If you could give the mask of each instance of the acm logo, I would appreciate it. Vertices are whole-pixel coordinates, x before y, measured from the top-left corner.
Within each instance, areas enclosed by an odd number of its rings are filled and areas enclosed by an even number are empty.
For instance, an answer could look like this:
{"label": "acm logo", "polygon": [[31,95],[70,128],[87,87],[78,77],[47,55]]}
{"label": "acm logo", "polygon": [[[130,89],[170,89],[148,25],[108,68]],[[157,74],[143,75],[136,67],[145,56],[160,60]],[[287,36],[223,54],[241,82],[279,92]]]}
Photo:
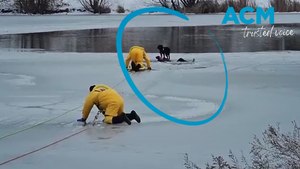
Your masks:
{"label": "acm logo", "polygon": [[[262,9],[264,8],[258,7],[255,9],[251,7],[248,6],[241,9],[239,14],[237,16],[236,12],[233,7],[229,7],[227,10],[222,22],[222,24],[227,24],[228,22],[232,22],[235,24],[254,24],[252,23],[260,24],[262,23],[262,19],[267,20],[269,17],[269,22],[270,24],[274,24],[274,8],[272,7],[265,9],[267,10]],[[252,18],[248,16],[248,19],[245,15],[249,12],[255,12],[256,10],[256,14],[255,18]]]}

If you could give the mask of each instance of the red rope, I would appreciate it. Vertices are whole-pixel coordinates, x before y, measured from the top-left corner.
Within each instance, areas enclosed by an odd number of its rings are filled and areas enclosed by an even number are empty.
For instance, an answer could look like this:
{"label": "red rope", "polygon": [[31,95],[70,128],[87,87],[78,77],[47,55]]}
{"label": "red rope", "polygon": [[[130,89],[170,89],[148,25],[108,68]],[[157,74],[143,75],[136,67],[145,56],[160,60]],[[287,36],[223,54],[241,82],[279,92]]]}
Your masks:
{"label": "red rope", "polygon": [[40,148],[34,150],[27,153],[25,153],[14,158],[8,160],[1,163],[0,162],[0,166],[11,162],[24,157],[37,152],[49,147],[63,141],[68,139],[83,132],[89,128],[84,128],[86,129],[80,130],[80,131],[68,136],[54,142]]}

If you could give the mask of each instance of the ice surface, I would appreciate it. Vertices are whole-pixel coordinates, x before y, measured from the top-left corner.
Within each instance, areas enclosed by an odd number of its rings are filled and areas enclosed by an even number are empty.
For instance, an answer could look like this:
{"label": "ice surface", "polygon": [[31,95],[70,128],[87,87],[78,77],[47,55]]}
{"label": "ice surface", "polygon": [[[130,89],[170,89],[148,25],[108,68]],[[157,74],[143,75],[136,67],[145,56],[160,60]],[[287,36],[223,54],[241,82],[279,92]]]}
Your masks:
{"label": "ice surface", "polygon": [[[246,53],[225,53],[229,74],[229,91],[228,100],[224,110],[214,121],[203,126],[190,127],[174,124],[153,113],[139,101],[125,81],[118,63],[116,54],[110,53],[61,53],[37,51],[18,51],[2,49],[0,53],[0,128],[0,136],[28,127],[60,115],[77,106],[81,106],[91,84],[104,83],[114,87],[124,97],[126,112],[135,109],[140,115],[143,122],[139,124],[135,123],[131,126],[123,124],[115,126],[100,124],[94,127],[88,126],[86,131],[63,142],[0,167],[1,168],[53,168],[53,162],[56,168],[92,168],[96,166],[103,168],[138,168],[164,168],[183,169],[183,155],[188,152],[195,163],[203,164],[209,159],[211,154],[226,154],[230,149],[236,152],[242,150],[246,153],[253,135],[261,133],[268,124],[280,123],[285,131],[293,119],[299,123],[300,116],[297,108],[300,98],[300,60],[298,51]],[[150,72],[132,73],[131,76],[143,94],[156,106],[162,110],[176,117],[191,120],[204,119],[216,111],[223,96],[225,81],[223,67],[219,54],[175,54],[171,56],[174,61],[180,57],[197,60],[192,64],[177,65],[166,63],[153,62],[152,66],[154,70]],[[81,116],[81,107],[64,116],[13,136],[0,140],[0,162],[1,162],[41,147],[67,136],[84,128],[74,121]],[[88,121],[92,121],[97,110],[94,108]],[[149,54],[153,61],[156,54]]]}

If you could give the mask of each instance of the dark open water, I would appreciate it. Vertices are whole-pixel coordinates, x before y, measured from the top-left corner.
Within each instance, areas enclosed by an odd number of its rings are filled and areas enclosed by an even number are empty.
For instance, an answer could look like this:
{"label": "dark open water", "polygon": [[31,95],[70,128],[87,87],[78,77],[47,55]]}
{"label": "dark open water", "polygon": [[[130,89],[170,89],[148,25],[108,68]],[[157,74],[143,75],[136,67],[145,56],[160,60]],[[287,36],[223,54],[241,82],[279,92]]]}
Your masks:
{"label": "dark open water", "polygon": [[[162,44],[171,48],[171,52],[176,53],[198,53],[219,52],[219,51],[214,42],[210,33],[211,31],[213,33],[219,42],[224,52],[251,52],[277,50],[300,50],[300,24],[286,24],[282,25],[275,25],[275,28],[288,29],[292,29],[297,32],[293,37],[251,38],[243,38],[243,33],[242,29],[246,26],[207,26],[185,27],[170,27],[136,28],[126,28],[123,39],[123,51],[128,53],[128,49],[133,45],[140,45],[145,47],[148,52],[157,52],[156,45]],[[73,52],[116,52],[115,44],[117,28],[109,28],[107,29],[77,30],[75,31],[62,31],[42,33],[17,34],[9,35],[0,35],[0,48],[15,48],[38,49],[42,49],[48,51]],[[262,26],[250,25],[249,28],[256,29]],[[271,25],[264,25],[270,29]]]}

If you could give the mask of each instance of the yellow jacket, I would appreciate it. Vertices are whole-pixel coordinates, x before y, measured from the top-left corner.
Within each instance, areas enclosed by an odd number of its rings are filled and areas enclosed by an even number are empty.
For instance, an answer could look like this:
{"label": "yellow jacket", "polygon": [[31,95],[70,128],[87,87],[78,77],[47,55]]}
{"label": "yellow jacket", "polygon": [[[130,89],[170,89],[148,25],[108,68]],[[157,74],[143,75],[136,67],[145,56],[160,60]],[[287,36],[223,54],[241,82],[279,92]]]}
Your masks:
{"label": "yellow jacket", "polygon": [[101,110],[106,110],[106,109],[109,104],[120,103],[124,104],[123,98],[114,90],[108,86],[107,85],[99,84],[100,85],[96,85],[86,98],[83,109],[82,113],[84,119],[87,119],[91,110],[93,106],[94,105],[95,105]]}
{"label": "yellow jacket", "polygon": [[126,59],[126,65],[127,69],[130,61],[134,62],[136,64],[140,64],[143,68],[144,66],[144,60],[146,61],[147,67],[147,68],[151,68],[150,61],[150,60],[146,53],[144,48],[139,46],[134,46],[132,47],[131,47],[128,55]]}

